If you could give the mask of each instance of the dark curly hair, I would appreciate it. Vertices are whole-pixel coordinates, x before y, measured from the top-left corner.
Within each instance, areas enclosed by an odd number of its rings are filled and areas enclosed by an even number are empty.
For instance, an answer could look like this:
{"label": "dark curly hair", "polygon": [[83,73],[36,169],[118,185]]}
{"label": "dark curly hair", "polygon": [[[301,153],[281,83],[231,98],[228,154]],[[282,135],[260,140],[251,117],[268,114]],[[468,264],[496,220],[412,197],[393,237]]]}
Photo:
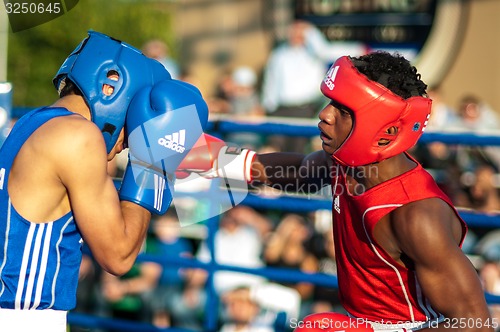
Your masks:
{"label": "dark curly hair", "polygon": [[427,96],[426,90],[427,86],[421,79],[421,75],[417,73],[417,69],[405,58],[401,55],[397,53],[393,54],[387,52],[379,51],[356,57],[350,59],[361,74],[366,75],[369,79],[377,82],[385,86],[395,94],[400,96],[405,99],[415,96]]}

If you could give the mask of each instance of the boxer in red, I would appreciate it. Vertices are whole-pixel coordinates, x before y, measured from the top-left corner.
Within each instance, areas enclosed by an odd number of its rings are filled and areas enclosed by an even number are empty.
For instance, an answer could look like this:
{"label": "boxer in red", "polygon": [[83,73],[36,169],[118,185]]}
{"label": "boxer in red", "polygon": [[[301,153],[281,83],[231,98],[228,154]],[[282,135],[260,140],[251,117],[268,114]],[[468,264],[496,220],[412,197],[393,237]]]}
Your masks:
{"label": "boxer in red", "polygon": [[[327,73],[321,85],[321,91],[331,102],[319,112],[319,129],[323,149],[307,155],[283,152],[257,155],[252,166],[253,179],[276,188],[308,193],[316,191],[327,185],[332,185],[333,203],[332,212],[340,297],[344,307],[352,319],[370,323],[374,330],[413,331],[457,329],[461,331],[492,331],[498,324],[490,317],[482,288],[475,269],[461,249],[468,228],[449,199],[439,188],[429,173],[407,152],[417,141],[425,129],[431,111],[431,102],[426,93],[427,86],[421,79],[416,69],[403,56],[380,52],[375,52],[358,58],[342,57],[335,62]],[[352,331],[327,325],[322,327],[308,328],[307,324],[296,325],[297,331]],[[302,322],[317,321],[315,315]],[[366,327],[359,327],[353,331],[367,331]]]}

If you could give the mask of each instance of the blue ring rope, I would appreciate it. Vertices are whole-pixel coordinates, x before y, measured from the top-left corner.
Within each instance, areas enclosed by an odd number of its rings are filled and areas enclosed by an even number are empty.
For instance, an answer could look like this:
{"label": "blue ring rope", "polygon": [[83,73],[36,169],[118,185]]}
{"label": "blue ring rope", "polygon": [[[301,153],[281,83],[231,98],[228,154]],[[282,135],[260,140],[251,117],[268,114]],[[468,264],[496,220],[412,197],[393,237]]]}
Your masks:
{"label": "blue ring rope", "polygon": [[[315,137],[319,135],[319,131],[316,124],[299,124],[295,122],[286,122],[286,119],[281,122],[255,122],[233,121],[226,118],[221,120],[213,120],[209,122],[207,131],[219,131],[225,133],[235,133],[246,132],[270,135],[282,135],[306,137]],[[418,143],[423,143],[440,142],[448,144],[456,144],[476,146],[500,146],[500,133],[491,132],[482,134],[466,131],[441,132],[425,131]],[[267,117],[266,120],[271,119],[278,119],[271,117]],[[308,123],[312,121],[307,120]]]}
{"label": "blue ring rope", "polygon": [[[148,255],[140,255],[137,260],[144,260],[155,261],[159,263],[202,268],[206,269],[212,276],[215,271],[222,270],[255,274],[277,281],[297,282],[306,280],[315,284],[333,287],[337,287],[337,280],[335,276],[313,273],[306,273],[295,270],[272,268],[261,268],[255,269],[217,264],[214,259],[209,264],[200,262],[195,259],[155,257]],[[293,123],[254,123],[236,122],[229,120],[219,120],[209,122],[207,131],[218,131],[226,133],[235,132],[249,132],[261,134],[313,137],[318,135],[319,131],[315,125],[304,125]],[[290,197],[284,196],[277,198],[267,198],[249,194],[242,203],[256,208],[285,209],[298,212],[313,211],[320,209],[331,209],[331,200],[321,199],[304,199],[304,197]],[[186,332],[190,330],[174,328],[161,329],[148,324],[99,317],[71,312],[68,315],[68,323],[81,326],[101,328],[119,328],[123,331],[155,331]],[[448,133],[426,132],[420,139],[420,143],[442,142],[450,145],[455,144],[478,146],[500,146],[500,135],[492,134],[477,134],[468,132],[458,133]],[[460,214],[470,226],[487,227],[500,227],[500,215],[486,214],[468,210],[459,210]],[[490,304],[500,304],[500,296],[485,293],[486,301]],[[31,109],[27,108],[14,108],[13,114],[19,117]],[[216,317],[207,321],[209,330],[213,330]],[[214,225],[208,228],[212,238],[216,229],[215,223],[210,223]]]}
{"label": "blue ring rope", "polygon": [[[270,135],[277,134],[293,136],[314,137],[318,135],[319,131],[316,124],[311,124],[312,120],[306,120],[304,125],[296,121],[286,121],[285,119],[273,117],[265,117],[262,122],[234,120],[229,118],[212,120],[208,122],[206,132],[214,131],[228,133],[247,132]],[[500,146],[500,133],[479,134],[471,132],[435,132],[427,131],[422,136],[419,141],[421,143],[440,142],[448,144],[457,144],[479,146]],[[26,107],[15,107],[13,110],[13,117],[18,118],[35,108]]]}

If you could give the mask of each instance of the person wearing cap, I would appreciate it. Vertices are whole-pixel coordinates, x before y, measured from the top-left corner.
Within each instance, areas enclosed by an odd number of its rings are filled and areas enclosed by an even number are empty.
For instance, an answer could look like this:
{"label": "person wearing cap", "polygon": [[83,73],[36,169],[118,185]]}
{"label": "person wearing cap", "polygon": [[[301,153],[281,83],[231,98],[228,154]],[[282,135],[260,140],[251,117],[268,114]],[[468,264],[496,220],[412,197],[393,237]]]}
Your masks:
{"label": "person wearing cap", "polygon": [[258,154],[252,166],[252,174],[255,182],[263,183],[278,189],[306,194],[320,190],[324,186],[331,185],[333,194],[332,215],[340,300],[349,317],[333,313],[325,313],[309,317],[295,326],[297,331],[337,331],[334,324],[317,329],[313,323],[326,322],[368,322],[355,331],[440,331],[454,328],[463,331],[493,331],[498,323],[491,319],[476,270],[461,249],[468,228],[450,200],[438,187],[433,178],[407,151],[414,146],[426,128],[431,108],[431,102],[426,93],[427,86],[410,62],[400,55],[383,52],[375,52],[359,57],[342,56],[331,66],[321,84],[321,91],[331,102],[320,111],[318,127],[323,149],[306,155],[298,153],[280,153]]}

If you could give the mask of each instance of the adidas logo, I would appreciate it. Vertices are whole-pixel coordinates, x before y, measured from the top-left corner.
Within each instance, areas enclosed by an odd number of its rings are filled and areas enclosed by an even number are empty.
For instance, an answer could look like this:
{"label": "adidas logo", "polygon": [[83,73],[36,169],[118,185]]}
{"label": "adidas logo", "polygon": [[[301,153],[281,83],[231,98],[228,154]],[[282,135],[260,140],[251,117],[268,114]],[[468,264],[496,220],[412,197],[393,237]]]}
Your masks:
{"label": "adidas logo", "polygon": [[336,212],[340,214],[340,198],[339,196],[335,196],[334,201],[334,208]]}
{"label": "adidas logo", "polygon": [[159,144],[169,149],[178,153],[184,153],[185,149],[185,134],[186,130],[183,129],[173,133],[169,135],[165,135],[165,136],[158,139],[158,144]]}

